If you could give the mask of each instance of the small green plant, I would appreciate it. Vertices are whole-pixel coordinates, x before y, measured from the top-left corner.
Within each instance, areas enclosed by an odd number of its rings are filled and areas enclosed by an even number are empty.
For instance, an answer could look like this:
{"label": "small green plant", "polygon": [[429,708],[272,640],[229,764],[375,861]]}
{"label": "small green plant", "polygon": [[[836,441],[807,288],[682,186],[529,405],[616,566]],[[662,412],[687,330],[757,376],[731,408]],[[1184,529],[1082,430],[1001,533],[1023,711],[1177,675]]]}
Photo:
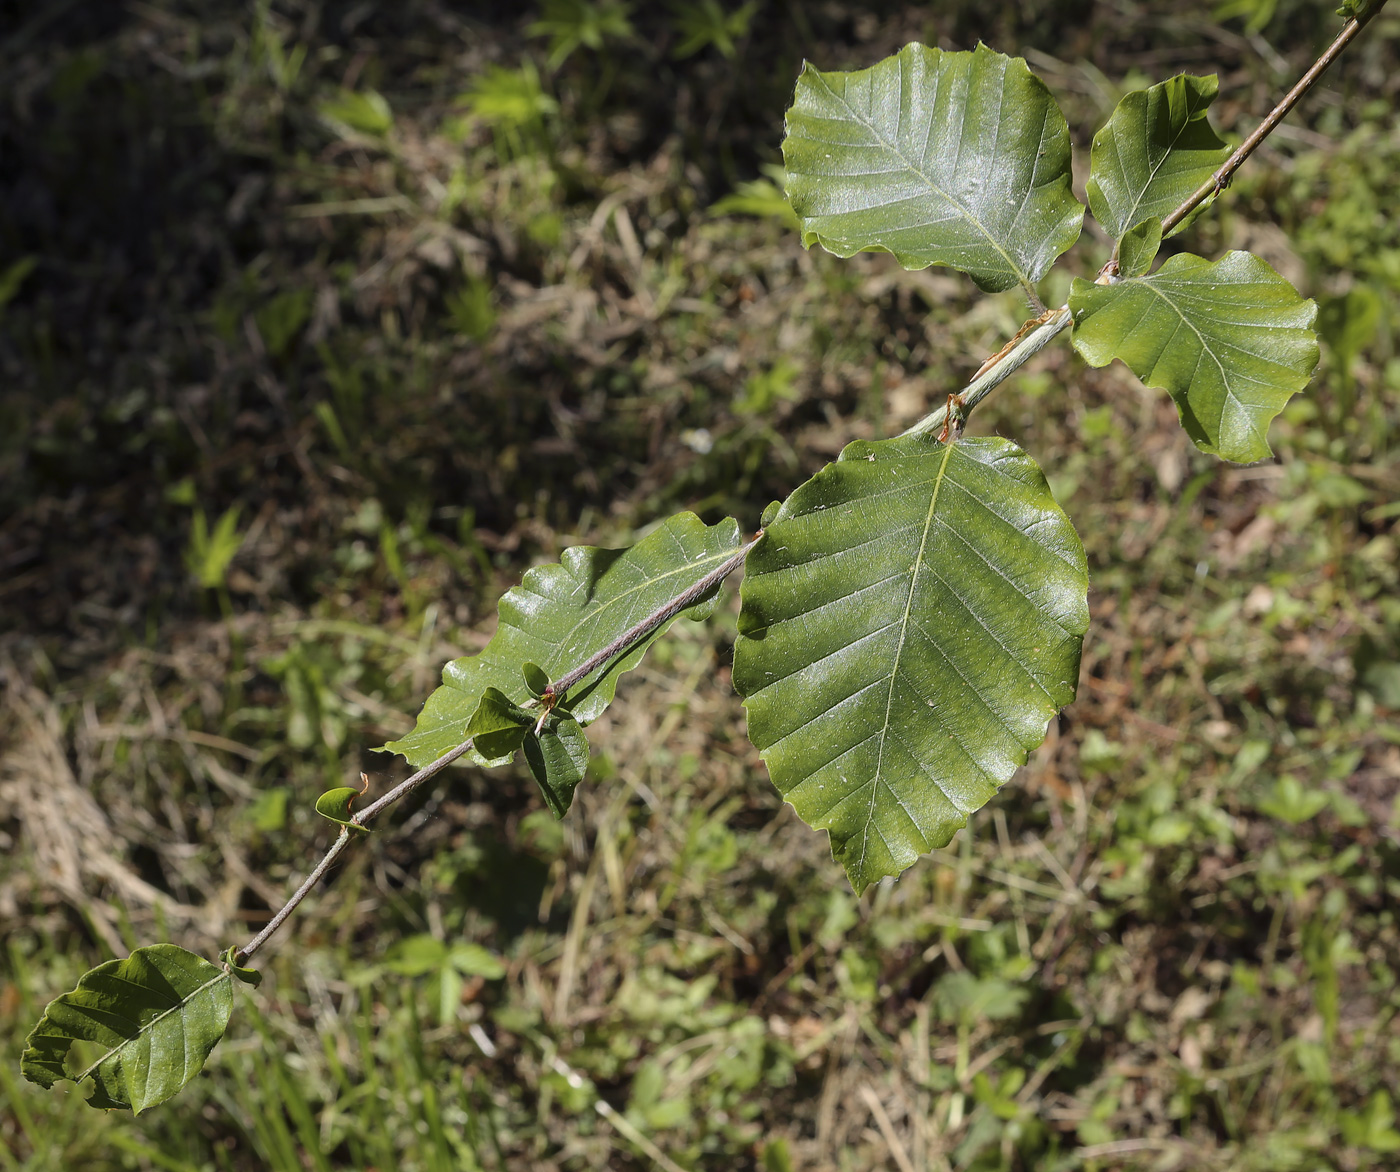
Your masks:
{"label": "small green plant", "polygon": [[[586,728],[609,707],[621,678],[677,618],[706,619],[727,576],[745,567],[732,680],[745,699],[749,733],[777,787],[809,825],[824,830],[856,893],[898,874],[954,836],[1041,743],[1049,720],[1074,697],[1087,618],[1087,561],[1079,538],[1033,459],[1007,439],[964,437],[968,414],[1009,375],[1064,331],[1093,366],[1119,359],[1174,400],[1185,431],[1200,450],[1240,463],[1268,456],[1267,427],[1316,366],[1315,307],[1257,256],[1234,251],[1215,261],[1179,252],[1154,269],[1159,248],[1215,198],[1240,166],[1380,7],[1359,10],[1310,72],[1236,151],[1230,151],[1206,121],[1217,80],[1183,75],[1125,96],[1092,144],[1088,208],[1116,244],[1094,280],[1074,279],[1065,305],[1046,307],[1040,282],[1078,238],[1085,210],[1072,193],[1069,128],[1049,92],[1023,61],[985,48],[955,53],[913,44],[869,69],[840,74],[805,66],[785,126],[786,185],[804,240],[840,256],[884,250],[909,269],[941,264],[967,273],[983,291],[1020,290],[1034,315],[948,402],[893,440],[851,442],[836,460],[764,513],[761,532],[746,541],[733,518],[709,526],[688,512],[669,517],[629,549],[571,548],[500,598],[497,632],[480,654],[450,662],[409,734],[383,747],[405,757],[418,771],[373,802],[349,786],[323,794],[317,810],[341,826],[333,846],[261,932],[214,963],[164,943],[97,967],[51,1004],[30,1036],[21,1069],[35,1083],[92,1082],[91,1105],[142,1110],[171,1096],[198,1071],[228,1024],[234,981],[258,983],[250,962],[376,816],[460,759],[489,769],[523,757],[551,812],[562,818],[589,768]],[[554,111],[533,70],[491,73],[468,96],[473,113],[499,130],[522,131]],[[1024,995],[1003,972],[945,976],[934,1002],[962,1036],[978,1017],[1014,1017]],[[393,973],[436,976],[447,1000],[460,976],[492,978],[494,958],[414,937],[384,962]],[[687,1107],[659,1066],[638,1076],[632,1109],[658,1127]],[[1394,1134],[1389,1099],[1376,1098],[1348,1123],[1360,1143],[1385,1151]],[[996,1117],[1016,1118],[1019,1076],[973,1080],[975,1099]],[[875,999],[878,973],[857,950],[841,953],[842,987],[854,1002]],[[1265,807],[1287,821],[1307,820],[1321,809],[1284,776]],[[749,410],[765,411],[784,397],[793,372],[777,365],[744,390]],[[1320,929],[1313,964],[1330,981],[1349,953]],[[727,44],[742,35],[752,4],[729,14],[707,0],[699,15],[723,19]],[[97,1045],[97,1059],[78,1072],[67,1065],[75,1041]],[[731,1045],[741,1065],[753,1047],[737,1026]],[[1156,839],[1176,842],[1182,823],[1165,821]],[[1105,740],[1095,747],[1102,761],[1122,750]],[[1090,1119],[1080,1138],[1097,1143]]]}
{"label": "small green plant", "polygon": [[529,25],[526,31],[533,36],[546,36],[550,39],[548,61],[550,70],[558,70],[575,51],[583,47],[596,52],[602,48],[607,40],[627,41],[634,35],[629,17],[631,5],[622,0],[546,0],[543,16]]}
{"label": "small green plant", "polygon": [[204,510],[196,508],[192,517],[190,543],[186,553],[186,566],[202,588],[220,590],[225,588],[227,571],[242,543],[244,535],[237,530],[240,508],[236,505],[222,514],[211,531]]}

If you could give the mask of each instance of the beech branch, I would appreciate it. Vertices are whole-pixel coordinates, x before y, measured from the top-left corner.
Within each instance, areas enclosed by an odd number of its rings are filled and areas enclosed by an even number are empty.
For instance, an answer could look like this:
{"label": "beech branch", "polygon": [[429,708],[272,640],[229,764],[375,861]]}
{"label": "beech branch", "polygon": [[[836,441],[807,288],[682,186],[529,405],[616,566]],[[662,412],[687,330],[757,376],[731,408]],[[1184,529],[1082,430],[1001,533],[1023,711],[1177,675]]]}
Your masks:
{"label": "beech branch", "polygon": [[[1162,222],[1164,238],[1202,204],[1227,186],[1237,170],[1275,129],[1361,30],[1377,15],[1387,0],[1376,0],[1345,25],[1334,41],[1217,171]],[[1062,306],[1033,320],[999,352],[988,359],[962,391],[951,397],[964,419],[997,386],[1072,323],[1068,306]],[[947,402],[906,430],[902,435],[923,435],[943,426],[948,416]],[[1109,284],[1117,280],[1117,264],[1116,253],[1100,273],[1096,283]]]}
{"label": "beech branch", "polygon": [[[600,667],[627,653],[661,625],[696,603],[742,565],[745,556],[761,536],[761,532],[708,574],[654,611],[631,628],[550,686],[546,695],[563,697],[566,691]],[[235,954],[234,962],[243,966],[292,915],[349,845],[354,834],[349,827],[344,827],[324,856],[262,930]],[[351,826],[362,828],[380,813],[401,800],[469,751],[473,742],[470,738],[407,778],[350,819]]]}

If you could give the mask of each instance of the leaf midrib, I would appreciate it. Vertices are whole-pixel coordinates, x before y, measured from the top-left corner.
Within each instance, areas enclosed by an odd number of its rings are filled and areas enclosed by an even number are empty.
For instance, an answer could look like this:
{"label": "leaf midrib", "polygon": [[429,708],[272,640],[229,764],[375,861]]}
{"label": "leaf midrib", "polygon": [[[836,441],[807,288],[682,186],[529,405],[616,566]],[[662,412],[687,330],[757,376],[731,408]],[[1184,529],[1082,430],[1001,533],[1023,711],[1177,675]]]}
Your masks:
{"label": "leaf midrib", "polygon": [[[172,1014],[176,1013],[221,981],[232,981],[232,974],[221,971],[162,1012],[143,1025],[129,1016],[125,1019],[138,1025],[136,1036],[125,1039],[118,1045],[111,1048],[79,1074],[75,1081],[79,1082],[94,1074],[101,1067],[126,1050],[139,1044],[164,1020]],[[185,1046],[185,1060],[182,1075],[188,1067],[188,1046]],[[148,1075],[143,1092],[149,1087],[149,1066]],[[143,989],[148,987],[138,986]]]}
{"label": "leaf midrib", "polygon": [[[1144,201],[1145,193],[1155,179],[1158,173],[1171,157],[1177,143],[1195,118],[1197,111],[1193,106],[1188,113],[1186,119],[1178,129],[1171,142],[1157,164],[1151,167],[1146,181],[1131,202],[1131,211],[1126,221],[1125,232],[1136,226],[1137,221],[1136,217]],[[1150,134],[1145,141],[1145,154],[1150,152]],[[1211,103],[1207,102],[1200,110],[1206,110]],[[1115,130],[1114,137],[1116,141],[1117,135]]]}
{"label": "leaf midrib", "polygon": [[[1227,371],[1223,363],[1208,345],[1202,332],[1170,298],[1148,278],[1135,278],[1142,286],[1158,298],[1176,314],[1180,320],[1196,337],[1202,353],[1207,354],[1218,369],[1222,387],[1228,400],[1234,404],[1237,410],[1243,413],[1256,440],[1267,450],[1267,440],[1260,432],[1256,418],[1250,404],[1245,403],[1234,391]],[[1215,422],[1217,431],[1223,432],[1225,408],[1223,402],[1220,413]],[[1186,386],[1185,393],[1189,399],[1191,387],[1195,380],[1194,372]]]}
{"label": "leaf midrib", "polygon": [[867,810],[858,867],[863,870],[868,850],[869,834],[875,823],[875,803],[882,783],[885,746],[889,735],[895,689],[901,659],[910,627],[912,610],[919,574],[925,563],[925,554],[934,522],[940,492],[955,445],[947,443],[936,475],[917,555],[914,561],[893,661],[889,675],[886,709],[881,728],[880,745],[872,777],[870,801]]}

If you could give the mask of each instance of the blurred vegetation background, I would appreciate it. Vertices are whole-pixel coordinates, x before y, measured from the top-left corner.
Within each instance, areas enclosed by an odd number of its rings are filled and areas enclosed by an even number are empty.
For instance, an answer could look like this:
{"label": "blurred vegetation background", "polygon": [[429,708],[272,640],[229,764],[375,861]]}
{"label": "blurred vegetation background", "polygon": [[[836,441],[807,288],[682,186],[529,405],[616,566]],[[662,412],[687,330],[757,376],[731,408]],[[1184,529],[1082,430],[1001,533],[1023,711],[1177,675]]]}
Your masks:
{"label": "blurred vegetation background", "polygon": [[[371,748],[406,729],[445,660],[485,644],[500,592],[571,543],[619,545],[681,507],[746,525],[854,438],[893,434],[954,390],[1027,316],[1014,295],[985,298],[956,275],[802,252],[781,194],[781,122],[801,60],[859,69],[911,40],[1025,55],[1066,109],[1079,157],[1121,93],[1183,70],[1221,74],[1218,126],[1247,133],[1341,25],[1318,0],[1028,0],[1022,4],[735,0],[360,3],[349,0],[0,0],[0,1038],[0,1169],[1260,1169],[1394,1168],[1400,899],[1400,449],[1397,13],[1382,15],[1183,241],[1197,252],[1251,246],[1320,303],[1325,355],[1316,380],[1273,427],[1276,462],[1235,468],[1194,452],[1166,396],[1055,349],[986,403],[971,430],[1013,437],[1041,463],[1084,537],[1094,582],[1080,693],[1028,767],[949,847],[857,902],[818,836],[781,805],[748,743],[727,674],[735,606],[660,643],[597,730],[591,783],[557,824],[523,773],[453,770],[372,835],[262,958],[269,980],[242,1004],[208,1071],[172,1103],[133,1120],[20,1082],[17,1055],[45,1003],[100,960],[166,938],[207,953],[248,939],[329,841],[312,799],[368,770],[377,793],[404,771]],[[1108,245],[1089,233],[1067,270],[1092,272]]]}

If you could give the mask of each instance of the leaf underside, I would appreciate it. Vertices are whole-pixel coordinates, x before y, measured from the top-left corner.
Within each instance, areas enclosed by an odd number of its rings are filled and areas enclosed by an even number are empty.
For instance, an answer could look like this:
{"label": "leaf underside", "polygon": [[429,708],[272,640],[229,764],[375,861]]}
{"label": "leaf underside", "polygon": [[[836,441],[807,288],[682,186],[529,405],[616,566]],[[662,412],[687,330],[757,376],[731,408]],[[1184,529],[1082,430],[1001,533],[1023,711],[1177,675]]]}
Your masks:
{"label": "leaf underside", "polygon": [[1218,93],[1217,77],[1182,74],[1149,88],[1126,94],[1092,142],[1090,175],[1086,187],[1092,214],[1114,239],[1120,239],[1131,228],[1149,218],[1164,219],[1207,181],[1231,153],[1209,124],[1206,112]]}
{"label": "leaf underside", "polygon": [[1246,252],[1229,252],[1216,263],[1186,253],[1172,257],[1153,275],[1102,286],[1076,278],[1070,292],[1074,346],[1091,365],[1102,366],[1119,357],[1147,385],[1168,390],[1177,405],[1182,424],[1198,448],[1236,462],[1250,462],[1268,457],[1267,428],[1292,395],[1305,388],[1320,356],[1313,328],[1317,308],[1263,260]]}
{"label": "leaf underside", "polygon": [[[79,1083],[91,1076],[95,1085],[88,1104],[94,1107],[130,1109],[137,1113],[174,1095],[199,1072],[226,1029],[232,1010],[231,974],[174,944],[160,944],[136,949],[128,958],[103,963],[82,976],[76,989],[53,1000],[27,1040],[20,1066],[26,1078],[47,1088],[66,1078]],[[70,1075],[65,1060],[74,1041],[92,1042],[104,1048],[105,1053],[84,1072]]]}
{"label": "leaf underside", "polygon": [[[739,525],[731,518],[709,527],[692,513],[674,515],[628,550],[610,550],[587,546],[565,549],[561,563],[534,567],[500,601],[498,631],[479,655],[455,660],[443,669],[443,685],[431,694],[410,734],[383,747],[403,755],[416,767],[426,766],[460,744],[487,688],[495,688],[512,703],[523,704],[532,699],[522,671],[524,663],[536,664],[554,681],[575,668],[724,562],[740,545]],[[620,674],[639,663],[647,648],[669,625],[667,621],[621,657],[600,668],[571,689],[563,702],[570,718],[583,727],[597,718],[612,700]],[[512,759],[519,739],[506,751],[496,754],[473,751],[470,758],[480,765],[501,765]],[[716,590],[682,613],[686,618],[703,619],[712,612]],[[577,759],[577,746],[570,747],[559,760]]]}
{"label": "leaf underside", "polygon": [[1081,543],[1034,462],[1009,440],[973,438],[942,446],[920,436],[873,443],[857,442],[793,494],[747,558],[733,679],[745,700],[750,738],[760,750],[775,785],[808,824],[830,832],[832,850],[858,893],[883,876],[900,874],[923,852],[945,845],[1042,741],[1048,720],[1074,697],[1083,635],[1087,629],[1087,566]]}
{"label": "leaf underside", "polygon": [[824,73],[805,64],[787,117],[783,148],[789,198],[802,223],[804,246],[817,243],[842,258],[863,251],[890,251],[906,269],[942,264],[967,272],[984,291],[1001,291],[1019,284],[1029,288],[1078,237],[1084,209],[1072,194],[1068,127],[1056,103],[1023,61],[979,46],[973,52],[948,52],[914,43],[869,70]]}

